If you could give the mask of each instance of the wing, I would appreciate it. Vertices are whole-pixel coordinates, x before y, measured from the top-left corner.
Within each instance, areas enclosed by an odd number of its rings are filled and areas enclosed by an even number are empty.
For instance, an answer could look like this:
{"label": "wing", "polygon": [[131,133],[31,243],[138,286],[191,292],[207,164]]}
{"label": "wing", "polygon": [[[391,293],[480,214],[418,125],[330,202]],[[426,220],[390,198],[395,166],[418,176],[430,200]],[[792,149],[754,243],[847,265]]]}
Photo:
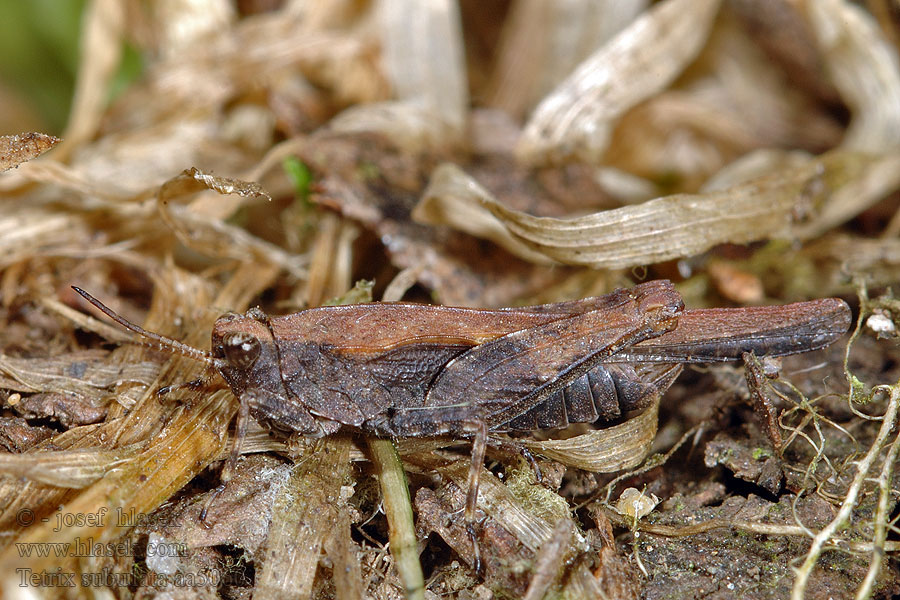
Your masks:
{"label": "wing", "polygon": [[429,390],[423,406],[397,409],[392,419],[393,428],[400,435],[433,435],[452,432],[474,421],[482,421],[490,428],[499,427],[531,409],[557,390],[563,388],[611,355],[640,341],[654,337],[674,328],[683,306],[681,298],[668,281],[657,281],[607,295],[602,309],[589,311],[514,332],[475,347],[453,360],[442,370]]}
{"label": "wing", "polygon": [[272,325],[279,342],[311,343],[323,347],[332,347],[346,354],[355,353],[369,354],[388,351],[405,345],[422,344],[473,346],[502,336],[514,331],[531,327],[569,315],[567,313],[535,312],[528,308],[517,310],[484,310],[405,303],[370,303],[353,305],[315,308],[291,315],[271,318]]}
{"label": "wing", "polygon": [[551,304],[490,310],[403,303],[372,303],[314,308],[290,315],[270,318],[270,324],[278,343],[308,343],[323,347],[332,347],[344,353],[372,353],[383,352],[406,345],[423,344],[473,346],[493,340],[508,334],[592,311],[614,311],[633,295],[673,289],[670,282],[661,280],[641,284],[629,290],[620,289],[603,296]]}

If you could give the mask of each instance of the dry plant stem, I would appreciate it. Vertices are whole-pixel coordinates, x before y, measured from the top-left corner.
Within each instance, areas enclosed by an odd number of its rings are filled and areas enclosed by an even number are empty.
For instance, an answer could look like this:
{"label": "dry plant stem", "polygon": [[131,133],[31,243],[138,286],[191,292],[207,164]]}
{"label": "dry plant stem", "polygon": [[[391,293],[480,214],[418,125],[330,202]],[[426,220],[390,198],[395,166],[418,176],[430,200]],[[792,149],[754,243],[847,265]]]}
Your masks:
{"label": "dry plant stem", "polygon": [[399,272],[391,281],[385,289],[381,300],[387,302],[399,301],[413,285],[415,285],[419,276],[424,269],[423,265],[407,268]]}
{"label": "dry plant stem", "polygon": [[[813,535],[806,527],[798,525],[788,525],[739,520],[711,519],[703,522],[681,527],[643,523],[639,524],[637,531],[668,537],[686,537],[708,532],[720,528],[731,528],[763,535],[779,535],[808,536]],[[841,540],[827,543],[827,548],[837,548],[846,549],[856,552],[873,552],[873,545],[845,540]],[[611,509],[605,509],[604,514],[615,524],[624,527],[632,527],[634,521],[625,518]],[[883,546],[884,551],[889,552],[900,551],[900,542],[886,541]]]}
{"label": "dry plant stem", "polygon": [[58,154],[63,161],[77,148],[93,137],[100,124],[109,101],[107,91],[118,70],[123,51],[123,42],[127,18],[124,4],[113,0],[98,0],[87,5],[83,18],[76,86],[67,126],[63,136],[65,140]]}
{"label": "dry plant stem", "polygon": [[632,545],[633,557],[636,564],[639,569],[644,576],[644,577],[649,578],[649,574],[640,557],[639,546],[639,542],[640,532],[633,529]]}
{"label": "dry plant stem", "polygon": [[383,505],[389,526],[390,549],[407,598],[424,600],[424,578],[419,557],[408,484],[399,456],[392,442],[388,439],[368,438],[368,444],[372,453],[373,461],[378,471],[383,497]]}
{"label": "dry plant stem", "polygon": [[548,543],[539,551],[535,561],[534,569],[535,573],[524,596],[524,600],[540,600],[545,597],[553,582],[558,578],[565,561],[567,551],[572,540],[572,524],[570,520],[560,519],[554,527],[552,536]]}
{"label": "dry plant stem", "polygon": [[854,278],[853,284],[857,292],[860,308],[855,326],[845,348],[843,364],[845,378],[850,386],[848,393],[848,407],[855,416],[865,420],[870,420],[873,418],[857,410],[854,405],[856,397],[862,392],[863,385],[856,376],[851,373],[849,366],[850,351],[854,343],[861,334],[867,319],[873,312],[864,277]]}
{"label": "dry plant stem", "polygon": [[319,306],[328,297],[326,289],[328,282],[329,274],[332,270],[334,255],[341,223],[337,216],[327,212],[320,219],[312,253],[312,258],[309,268],[309,276],[307,282],[305,304],[309,306]]}
{"label": "dry plant stem", "polygon": [[887,533],[887,523],[890,518],[891,485],[893,469],[900,451],[900,432],[898,432],[883,462],[881,473],[877,481],[879,488],[879,499],[874,518],[874,526],[872,556],[869,569],[866,577],[859,589],[856,597],[860,600],[871,597],[872,590],[878,579],[885,549],[885,544]]}
{"label": "dry plant stem", "polygon": [[298,457],[289,477],[276,498],[263,562],[258,571],[253,597],[260,599],[291,597],[306,598],[311,595],[322,548],[330,537],[341,535],[335,528],[335,524],[340,522],[340,512],[345,505],[339,501],[340,487],[349,471],[349,456],[350,440],[344,437],[331,437],[319,444],[309,448],[306,455]]}
{"label": "dry plant stem", "polygon": [[[801,600],[805,595],[806,586],[810,575],[826,543],[831,540],[835,532],[846,523],[857,502],[860,491],[868,476],[869,472],[884,446],[889,435],[896,424],[898,412],[900,408],[900,384],[890,387],[885,386],[881,389],[890,389],[890,398],[881,428],[869,451],[862,460],[857,463],[857,473],[847,492],[845,499],[834,519],[815,536],[805,561],[797,570],[797,577],[794,583],[792,594],[792,600]],[[877,559],[878,551],[875,549],[873,558]]]}
{"label": "dry plant stem", "polygon": [[358,547],[351,538],[351,522],[347,512],[341,511],[335,524],[335,535],[325,540],[325,552],[333,563],[335,594],[335,600],[358,600],[364,597],[364,589],[358,554]]}
{"label": "dry plant stem", "polygon": [[474,569],[479,576],[483,576],[483,566],[476,528],[476,514],[480,473],[483,468],[486,450],[487,430],[484,422],[474,423],[475,433],[472,444],[472,455],[468,478],[467,494],[464,512],[464,516],[467,532],[472,544]]}

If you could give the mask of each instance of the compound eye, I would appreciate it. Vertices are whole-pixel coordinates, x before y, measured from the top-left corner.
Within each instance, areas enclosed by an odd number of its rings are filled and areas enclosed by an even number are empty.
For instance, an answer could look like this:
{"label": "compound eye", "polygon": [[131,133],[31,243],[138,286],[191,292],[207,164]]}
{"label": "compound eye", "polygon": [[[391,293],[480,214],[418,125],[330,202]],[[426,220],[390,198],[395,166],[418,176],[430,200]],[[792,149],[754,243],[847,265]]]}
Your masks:
{"label": "compound eye", "polygon": [[250,368],[256,361],[260,353],[260,344],[257,338],[249,333],[237,332],[227,333],[223,340],[223,346],[226,359],[231,366],[235,368],[245,370]]}

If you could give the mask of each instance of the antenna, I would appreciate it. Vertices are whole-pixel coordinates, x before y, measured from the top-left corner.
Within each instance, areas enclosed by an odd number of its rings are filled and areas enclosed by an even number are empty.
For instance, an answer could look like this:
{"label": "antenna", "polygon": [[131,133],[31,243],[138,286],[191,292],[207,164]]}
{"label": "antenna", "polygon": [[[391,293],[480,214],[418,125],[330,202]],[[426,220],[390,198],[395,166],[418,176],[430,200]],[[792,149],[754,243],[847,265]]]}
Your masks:
{"label": "antenna", "polygon": [[130,322],[117,314],[87,292],[75,286],[71,286],[73,290],[111,319],[123,327],[155,342],[160,348],[207,364],[212,367],[216,367],[216,361],[211,353],[195,348],[177,340],[146,330]]}

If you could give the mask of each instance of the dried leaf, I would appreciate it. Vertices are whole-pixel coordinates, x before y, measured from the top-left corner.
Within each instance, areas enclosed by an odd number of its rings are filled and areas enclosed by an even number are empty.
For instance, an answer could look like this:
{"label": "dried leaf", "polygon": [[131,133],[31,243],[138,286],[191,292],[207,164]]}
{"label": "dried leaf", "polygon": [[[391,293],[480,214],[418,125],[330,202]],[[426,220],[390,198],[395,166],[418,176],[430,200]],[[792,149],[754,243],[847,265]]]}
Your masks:
{"label": "dried leaf", "polygon": [[430,105],[410,101],[404,102],[398,101],[354,106],[345,110],[330,121],[329,128],[336,133],[348,134],[375,133],[382,135],[404,150],[413,154],[432,149],[442,149],[459,137],[460,128],[447,121]]}
{"label": "dried leaf", "polygon": [[32,159],[42,154],[57,144],[60,140],[56,137],[40,133],[32,132],[18,135],[0,136],[0,172],[13,168],[24,162]]}
{"label": "dried leaf", "polygon": [[[544,263],[551,259],[562,263],[605,268],[624,268],[694,255],[722,243],[745,243],[771,237],[799,236],[804,237],[834,224],[836,218],[845,218],[846,205],[835,200],[843,187],[861,193],[853,185],[872,169],[884,174],[896,173],[895,156],[881,159],[848,152],[837,151],[809,161],[804,165],[763,176],[720,191],[703,194],[676,194],[640,204],[569,219],[541,218],[508,209],[454,165],[443,165],[435,170],[433,177],[413,215],[419,222],[450,225],[471,234],[488,238],[524,259]],[[882,196],[895,183],[882,177],[876,191],[863,195],[866,203]],[[813,213],[811,224],[790,228],[798,213],[804,216]],[[826,213],[839,212],[841,217],[817,217],[818,209]]]}
{"label": "dried leaf", "polygon": [[[805,222],[799,222],[792,227],[792,234],[801,239],[813,239],[858,215],[900,188],[900,152],[896,151],[880,155],[867,155],[854,159],[851,153],[843,155],[847,162],[848,171],[829,186],[822,206]],[[832,153],[819,158],[815,162],[826,160]],[[841,151],[837,150],[833,156],[837,157],[842,156]],[[861,161],[855,165],[851,163],[857,160]],[[801,205],[801,210],[806,210],[806,206]]]}
{"label": "dried leaf", "polygon": [[646,0],[635,0],[623,3],[616,0],[584,0],[562,3],[528,0],[514,3],[504,23],[491,90],[487,93],[488,105],[503,109],[504,112],[519,118],[554,87],[584,59],[635,19],[648,6]]}
{"label": "dried leaf", "polygon": [[852,111],[853,118],[845,134],[842,147],[867,152],[882,152],[896,148],[900,142],[900,62],[896,48],[885,39],[876,21],[858,5],[842,0],[824,0],[803,4],[820,47],[831,79]]}
{"label": "dried leaf", "polygon": [[[552,537],[552,525],[545,520],[527,511],[522,504],[503,483],[487,470],[483,468],[480,478],[478,508],[484,511],[494,519],[507,531],[514,535],[519,542],[534,553]],[[442,476],[449,478],[463,491],[467,490],[469,465],[467,460],[461,460],[440,470]]]}
{"label": "dried leaf", "polygon": [[[415,500],[419,529],[440,536],[458,555],[471,564],[473,551],[470,539],[461,520],[452,516],[464,505],[465,492],[456,487],[454,483],[445,480],[436,492],[427,487],[419,488]],[[488,518],[482,521],[480,534],[482,557],[485,573],[484,579],[487,585],[508,595],[522,596],[527,589],[528,581],[522,574],[504,567],[511,564],[529,564],[534,554],[509,532]],[[450,574],[457,570],[451,565]]]}
{"label": "dried leaf", "polygon": [[184,244],[200,252],[215,256],[243,260],[253,257],[269,264],[278,265],[299,278],[305,278],[304,260],[250,234],[244,229],[228,224],[217,218],[198,214],[187,207],[170,204],[173,199],[205,189],[211,189],[221,194],[236,194],[242,197],[261,197],[271,200],[259,184],[215,176],[203,172],[196,168],[190,168],[163,184],[157,193],[157,204],[162,218]]}
{"label": "dried leaf", "polygon": [[[108,472],[101,478],[59,509],[60,515],[94,515],[101,511],[113,516],[119,508],[126,513],[147,514],[187,484],[217,453],[225,438],[221,434],[223,424],[227,422],[235,407],[229,393],[220,392],[203,398],[198,398],[191,411],[179,411],[167,424],[159,436],[164,443],[154,445]],[[60,530],[56,526],[57,516],[50,514],[46,522],[39,522],[19,535],[17,542],[40,544],[51,543],[75,543],[89,538],[104,543],[118,538],[123,532],[115,518],[74,522]],[[31,556],[24,560],[13,545],[9,545],[0,556],[1,573],[12,574],[18,568],[30,568],[36,571],[60,567],[73,572],[76,566],[53,557]],[[7,575],[0,584],[6,592],[15,588],[12,576]],[[26,507],[39,513],[45,510],[41,504],[36,503]]]}
{"label": "dried leaf", "polygon": [[[487,518],[480,523],[480,537],[486,583],[493,589],[524,596],[528,586],[538,589],[549,585],[559,574],[553,567],[555,555],[546,553],[548,545],[556,544],[554,549],[565,558],[561,561],[575,572],[583,570],[590,577],[585,564],[578,560],[585,553],[590,552],[586,539],[569,515],[565,503],[552,491],[535,487],[533,477],[530,483],[514,484],[517,479],[514,472],[505,486],[490,471],[483,470],[480,479],[478,510],[486,512]],[[465,458],[444,466],[434,454],[414,453],[405,456],[406,462],[416,464],[428,472],[438,471],[446,483],[436,493],[426,488],[420,489],[416,496],[419,525],[437,533],[463,557],[471,557],[471,543],[461,519],[447,518],[465,502],[468,479],[469,461]],[[533,576],[531,569],[525,574],[508,568],[508,564],[531,563],[537,559],[546,568]]]}
{"label": "dried leaf", "polygon": [[22,398],[13,408],[16,412],[28,419],[38,419],[47,420],[59,423],[63,428],[70,429],[77,426],[97,423],[103,420],[108,414],[108,403],[61,392],[42,392]]}
{"label": "dried leaf", "polygon": [[413,0],[386,0],[380,5],[381,30],[384,64],[397,98],[401,101],[419,103],[433,109],[436,117],[446,124],[459,135],[462,131],[469,105],[461,25],[458,4],[449,0],[435,0],[428,2]]}
{"label": "dried leaf", "polygon": [[448,0],[421,2],[414,0],[388,0],[379,5],[380,30],[384,67],[394,91],[396,101],[355,105],[336,116],[328,126],[336,132],[378,132],[405,150],[415,152],[454,145],[462,139],[469,104],[460,18],[457,4]]}
{"label": "dried leaf", "polygon": [[610,427],[591,431],[571,438],[558,440],[525,440],[524,445],[534,452],[570,466],[593,472],[613,472],[634,467],[644,460],[656,435],[658,415],[659,397],[652,405],[639,415],[631,418],[620,424]]}
{"label": "dried leaf", "polygon": [[755,42],[748,30],[744,28],[726,11],[716,21],[708,42],[692,66],[672,89],[667,89],[631,109],[618,120],[608,151],[603,156],[604,163],[656,181],[669,182],[669,191],[694,191],[711,175],[748,152],[760,148],[798,148],[819,152],[836,145],[843,131],[831,113],[794,88],[785,74]]}
{"label": "dried leaf", "polygon": [[602,48],[589,57],[551,94],[540,103],[523,131],[517,151],[521,159],[533,163],[553,163],[573,158],[590,163],[597,163],[606,149],[615,120],[631,107],[666,87],[695,57],[707,39],[712,22],[719,6],[718,0],[666,0],[638,18]]}
{"label": "dried leaf", "polygon": [[720,191],[785,168],[800,168],[814,157],[808,153],[800,151],[786,151],[778,149],[764,148],[747,153],[722,168],[716,173],[705,181],[701,189],[702,192]]}
{"label": "dried leaf", "polygon": [[0,453],[0,474],[21,478],[63,488],[80,489],[87,487],[102,478],[111,470],[121,466],[131,460],[144,448],[146,444],[133,444],[128,446],[114,449],[97,448],[63,451],[41,451],[22,454],[10,454]]}
{"label": "dried leaf", "polygon": [[422,199],[413,210],[411,219],[420,223],[434,225],[448,225],[475,236],[491,240],[519,257],[537,264],[553,264],[554,261],[540,252],[532,249],[513,235],[502,221],[491,215],[484,207],[486,203],[494,201],[489,192],[480,186],[457,167],[445,164],[435,169],[430,184],[423,194]]}
{"label": "dried leaf", "polygon": [[[11,454],[18,454],[29,450],[44,441],[52,437],[57,432],[49,427],[42,425],[31,425],[22,417],[0,417],[0,448]],[[6,400],[7,405],[14,406],[16,401],[16,394],[10,394]]]}
{"label": "dried leaf", "polygon": [[88,351],[67,355],[63,355],[50,358],[18,358],[0,355],[0,386],[23,392],[56,392],[66,394],[74,394],[84,398],[95,397],[100,390],[107,389],[118,383],[131,382],[148,386],[155,380],[160,368],[159,364],[151,362],[139,362],[122,364],[120,358],[101,351]]}

